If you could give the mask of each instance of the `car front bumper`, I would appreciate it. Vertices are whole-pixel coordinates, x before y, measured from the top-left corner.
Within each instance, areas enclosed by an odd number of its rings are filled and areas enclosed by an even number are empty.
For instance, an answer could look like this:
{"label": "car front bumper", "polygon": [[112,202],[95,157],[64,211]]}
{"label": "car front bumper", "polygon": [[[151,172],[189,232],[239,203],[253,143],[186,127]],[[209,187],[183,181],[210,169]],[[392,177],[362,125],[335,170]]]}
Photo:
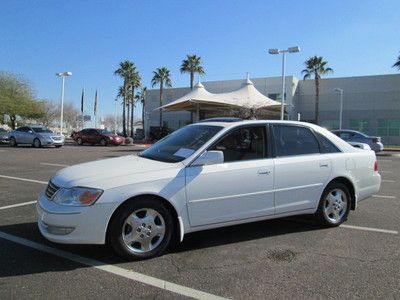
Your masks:
{"label": "car front bumper", "polygon": [[40,193],[36,207],[37,209],[38,226],[41,233],[45,238],[53,242],[68,244],[104,244],[106,239],[106,233],[109,220],[115,208],[115,203],[99,204],[95,204],[90,206],[80,207],[76,207],[61,205],[55,203],[47,199],[44,193]]}

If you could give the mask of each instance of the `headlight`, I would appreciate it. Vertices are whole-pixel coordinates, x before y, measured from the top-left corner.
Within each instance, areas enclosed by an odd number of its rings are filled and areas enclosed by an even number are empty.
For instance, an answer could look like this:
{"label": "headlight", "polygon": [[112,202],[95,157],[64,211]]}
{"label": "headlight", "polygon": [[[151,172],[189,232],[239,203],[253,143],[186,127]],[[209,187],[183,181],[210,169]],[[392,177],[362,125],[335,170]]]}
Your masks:
{"label": "headlight", "polygon": [[56,203],[61,205],[74,206],[87,206],[91,205],[100,197],[104,190],[89,188],[79,187],[69,188],[61,188],[54,196],[52,200]]}
{"label": "headlight", "polygon": [[113,140],[113,137],[110,136],[109,139],[112,140]]}

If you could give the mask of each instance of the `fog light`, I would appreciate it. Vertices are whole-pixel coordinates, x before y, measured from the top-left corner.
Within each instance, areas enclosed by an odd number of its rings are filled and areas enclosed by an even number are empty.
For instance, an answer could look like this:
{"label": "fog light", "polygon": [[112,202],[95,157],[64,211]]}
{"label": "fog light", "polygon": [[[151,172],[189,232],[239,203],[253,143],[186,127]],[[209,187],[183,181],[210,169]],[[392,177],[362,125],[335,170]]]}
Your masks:
{"label": "fog light", "polygon": [[66,235],[72,232],[75,228],[73,227],[63,227],[51,225],[44,223],[42,223],[45,228],[46,231],[51,234],[58,235]]}

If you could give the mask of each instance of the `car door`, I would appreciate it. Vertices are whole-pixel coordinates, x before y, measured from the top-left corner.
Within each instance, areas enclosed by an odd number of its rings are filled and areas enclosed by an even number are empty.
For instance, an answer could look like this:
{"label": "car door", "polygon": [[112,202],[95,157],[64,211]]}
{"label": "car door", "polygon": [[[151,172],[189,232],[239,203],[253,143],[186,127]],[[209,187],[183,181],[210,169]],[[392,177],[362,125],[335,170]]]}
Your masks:
{"label": "car door", "polygon": [[30,131],[32,130],[28,127],[24,126],[24,127],[19,128],[18,133],[17,143],[26,144],[31,143],[30,139],[31,135]]}
{"label": "car door", "polygon": [[236,129],[228,133],[208,150],[223,150],[225,162],[221,164],[198,166],[187,166],[186,171],[186,189],[189,218],[191,226],[196,226],[226,222],[274,214],[273,171],[273,159],[267,158],[266,143],[266,133],[265,126],[254,126]]}
{"label": "car door", "polygon": [[322,192],[331,172],[331,159],[329,155],[321,155],[319,143],[313,131],[306,127],[294,125],[273,124],[272,128],[274,143],[275,156],[274,160],[275,168],[275,214],[281,214],[294,211],[299,211],[317,207]]}

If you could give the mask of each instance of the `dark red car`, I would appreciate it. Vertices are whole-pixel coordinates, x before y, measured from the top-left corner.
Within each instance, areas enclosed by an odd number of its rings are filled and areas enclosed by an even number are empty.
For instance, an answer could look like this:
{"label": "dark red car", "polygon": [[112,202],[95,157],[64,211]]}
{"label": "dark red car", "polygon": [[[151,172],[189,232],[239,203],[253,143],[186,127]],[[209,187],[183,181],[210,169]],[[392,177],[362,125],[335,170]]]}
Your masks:
{"label": "dark red car", "polygon": [[88,128],[77,132],[73,133],[71,137],[79,144],[77,145],[83,145],[84,143],[93,144],[91,145],[99,144],[103,146],[112,145],[121,145],[124,141],[124,137],[114,134],[106,129],[100,129]]}

